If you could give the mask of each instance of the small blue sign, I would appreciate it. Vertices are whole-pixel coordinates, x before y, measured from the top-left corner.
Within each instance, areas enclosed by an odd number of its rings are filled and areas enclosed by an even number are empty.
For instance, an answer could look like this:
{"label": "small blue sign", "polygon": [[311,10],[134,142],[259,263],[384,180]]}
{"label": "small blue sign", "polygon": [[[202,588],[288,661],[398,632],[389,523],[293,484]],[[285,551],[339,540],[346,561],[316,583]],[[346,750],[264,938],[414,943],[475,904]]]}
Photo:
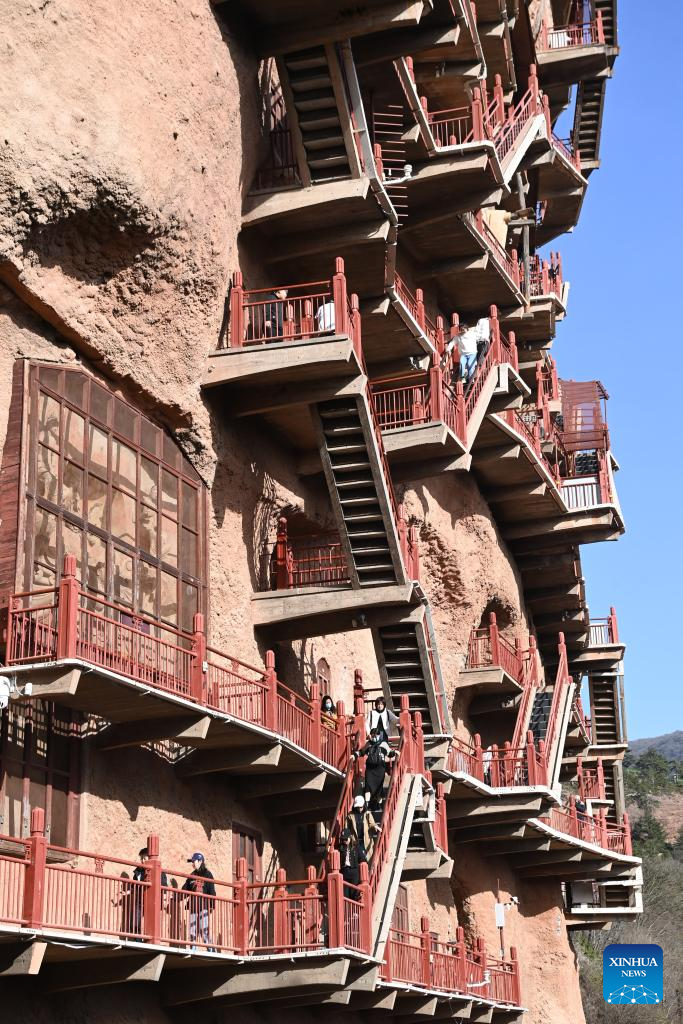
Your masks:
{"label": "small blue sign", "polygon": [[610,944],[603,951],[603,995],[605,1002],[618,1005],[638,1004],[643,1005],[660,1004],[663,1000],[663,952],[661,946],[654,944]]}

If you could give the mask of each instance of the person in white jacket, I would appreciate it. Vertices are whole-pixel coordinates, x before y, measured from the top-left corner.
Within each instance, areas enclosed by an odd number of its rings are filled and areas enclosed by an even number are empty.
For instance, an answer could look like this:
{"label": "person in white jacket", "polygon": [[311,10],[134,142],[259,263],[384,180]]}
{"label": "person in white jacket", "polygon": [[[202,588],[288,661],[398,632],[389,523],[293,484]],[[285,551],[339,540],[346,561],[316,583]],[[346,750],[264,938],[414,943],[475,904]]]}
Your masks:
{"label": "person in white jacket", "polygon": [[398,729],[399,719],[387,706],[384,697],[376,697],[375,704],[366,717],[366,730],[368,734],[375,728],[383,741],[388,741],[390,736],[396,734]]}
{"label": "person in white jacket", "polygon": [[490,341],[490,323],[487,316],[479,319],[474,326],[470,327],[466,324],[461,325],[461,333],[457,335],[449,342],[444,355],[448,356],[453,349],[457,345],[460,362],[460,377],[466,384],[472,377],[476,369],[478,356],[487,348]]}

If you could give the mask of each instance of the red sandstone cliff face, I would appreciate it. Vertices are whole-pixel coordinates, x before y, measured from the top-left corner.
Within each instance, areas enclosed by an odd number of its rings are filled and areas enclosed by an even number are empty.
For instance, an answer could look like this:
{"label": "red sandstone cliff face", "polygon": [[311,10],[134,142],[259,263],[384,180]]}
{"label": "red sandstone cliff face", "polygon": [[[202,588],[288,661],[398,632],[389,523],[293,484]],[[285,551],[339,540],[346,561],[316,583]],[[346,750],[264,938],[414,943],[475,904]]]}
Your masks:
{"label": "red sandstone cliff face", "polygon": [[[288,503],[324,523],[326,494],[296,477],[288,454],[254,424],[233,426],[201,400],[199,387],[205,355],[217,343],[229,273],[236,265],[242,193],[251,180],[256,149],[258,114],[257,64],[237,38],[222,32],[207,0],[138,0],[117,5],[73,0],[0,0],[5,44],[0,90],[0,274],[13,288],[0,291],[0,445],[3,440],[12,362],[20,356],[63,361],[82,359],[171,426],[212,488],[210,507],[211,628],[214,642],[248,661],[264,655],[251,629],[249,599],[258,577],[262,544],[271,535],[278,509]],[[293,835],[284,839],[225,783],[179,784],[171,767],[147,751],[128,755],[93,755],[86,769],[82,844],[93,849],[105,839],[112,855],[133,856],[151,830],[161,834],[165,861],[182,866],[190,849],[204,849],[217,875],[230,875],[232,821],[264,829],[266,871],[283,862],[292,873],[300,866]],[[425,588],[431,598],[442,663],[459,730],[464,731],[456,687],[470,629],[494,606],[512,638],[528,629],[515,570],[474,480],[464,474],[426,481],[407,492],[408,511],[420,524]],[[491,951],[498,945],[493,908],[499,886],[502,900],[517,894],[521,903],[507,915],[505,942],[519,947],[528,1024],[580,1024],[582,1017],[574,959],[563,924],[558,885],[521,885],[502,863],[456,849],[453,881],[410,885],[413,926],[424,912],[444,934],[460,923],[486,936]],[[350,704],[353,667],[363,666],[367,686],[379,685],[370,634],[312,638],[277,652],[291,685],[310,679],[314,662],[324,655],[332,666],[334,695]],[[152,996],[119,992],[107,1001],[106,1021],[116,1024],[132,1019],[167,1020]],[[103,1013],[97,993],[65,999],[60,1019],[96,1019]],[[30,1009],[18,1000],[15,1020],[57,1019],[39,1002]],[[250,1024],[250,1011],[239,1009],[239,1021]]]}

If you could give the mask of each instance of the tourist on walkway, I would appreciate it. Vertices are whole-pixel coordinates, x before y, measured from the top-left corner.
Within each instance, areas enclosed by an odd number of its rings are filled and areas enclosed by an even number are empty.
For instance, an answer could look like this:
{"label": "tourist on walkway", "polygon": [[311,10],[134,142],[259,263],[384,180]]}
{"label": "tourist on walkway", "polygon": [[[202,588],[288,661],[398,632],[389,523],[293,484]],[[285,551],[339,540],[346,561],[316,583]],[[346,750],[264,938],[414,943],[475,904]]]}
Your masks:
{"label": "tourist on walkway", "polygon": [[399,723],[399,719],[397,715],[387,707],[386,700],[382,695],[375,699],[374,705],[371,709],[366,718],[366,729],[369,735],[374,728],[378,731],[382,740],[388,742],[390,736],[397,734]]}
{"label": "tourist on walkway", "polygon": [[354,758],[365,757],[365,782],[364,786],[365,800],[373,811],[381,811],[384,795],[384,783],[388,765],[397,756],[376,727],[371,730],[369,739],[364,746],[353,754]]}
{"label": "tourist on walkway", "polygon": [[344,896],[351,899],[358,900],[361,894],[356,887],[360,884],[360,858],[358,841],[353,831],[349,828],[344,828],[341,833],[339,843],[340,849],[341,871],[344,882]]}
{"label": "tourist on walkway", "polygon": [[336,719],[337,713],[335,704],[331,696],[325,695],[322,700],[321,705],[321,710],[322,714],[330,718]]}
{"label": "tourist on walkway", "polygon": [[206,946],[209,951],[214,951],[210,945],[210,931],[209,926],[210,914],[213,910],[216,891],[213,879],[213,875],[206,866],[204,855],[200,852],[194,852],[187,862],[193,865],[192,874],[186,880],[181,890],[189,894],[190,940],[192,944],[191,949],[195,949],[197,940]]}
{"label": "tourist on walkway", "polygon": [[345,829],[349,831],[357,842],[359,862],[371,862],[375,837],[380,833],[381,829],[370,810],[366,808],[365,799],[361,796],[356,796],[353,806],[347,817]]}

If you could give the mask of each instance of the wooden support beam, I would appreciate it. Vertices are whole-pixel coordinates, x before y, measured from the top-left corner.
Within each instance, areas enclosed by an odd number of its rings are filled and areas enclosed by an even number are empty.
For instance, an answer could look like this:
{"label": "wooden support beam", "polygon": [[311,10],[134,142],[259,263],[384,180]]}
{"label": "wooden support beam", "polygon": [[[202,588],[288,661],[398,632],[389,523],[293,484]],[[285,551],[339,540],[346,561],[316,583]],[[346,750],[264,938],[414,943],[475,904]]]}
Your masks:
{"label": "wooden support beam", "polygon": [[545,851],[525,853],[520,852],[519,855],[513,855],[514,864],[516,868],[522,869],[549,864],[566,864],[580,862],[584,857],[584,851],[578,850],[574,847],[567,847],[563,849],[552,849]]}
{"label": "wooden support beam", "polygon": [[258,800],[279,794],[298,792],[319,792],[323,790],[328,777],[325,771],[319,772],[296,772],[284,773],[278,772],[262,778],[256,777],[250,779],[248,788],[239,795],[242,801]]}
{"label": "wooden support beam", "polygon": [[484,253],[431,263],[420,269],[420,278],[429,279],[455,274],[462,274],[472,271],[480,271],[487,268],[489,261],[489,253]]}
{"label": "wooden support beam", "polygon": [[0,977],[23,976],[33,976],[39,974],[48,943],[35,940],[28,942],[10,942],[0,944]]}
{"label": "wooden support beam", "polygon": [[224,749],[198,750],[176,765],[176,772],[179,778],[185,778],[219,772],[234,772],[238,773],[256,769],[275,769],[279,763],[282,751],[281,745],[276,743],[264,744]]}
{"label": "wooden support beam", "polygon": [[398,1018],[405,1016],[419,1017],[420,1019],[433,1017],[436,1010],[438,1001],[436,997],[411,995],[400,993],[399,998],[395,1005],[392,1016]]}
{"label": "wooden support beam", "polygon": [[[362,68],[388,60],[393,60],[404,55],[406,51],[407,34],[402,30],[394,30],[359,40],[353,45],[354,59],[357,68]],[[455,46],[460,34],[460,26],[436,26],[420,28],[410,32],[410,46],[414,61],[421,50],[448,45]]]}
{"label": "wooden support beam", "polygon": [[337,251],[344,247],[377,244],[384,244],[388,236],[390,225],[389,221],[361,221],[353,226],[334,226],[322,227],[320,231],[308,231],[304,233],[286,235],[286,241],[279,243],[274,241],[266,246],[263,260],[270,265],[284,262],[289,263],[299,258],[329,251]]}
{"label": "wooden support beam", "polygon": [[612,866],[609,861],[592,860],[594,861],[566,862],[555,862],[522,868],[515,867],[515,871],[522,877],[532,878],[543,877],[559,877],[564,878],[573,877],[593,879],[610,873]]}
{"label": "wooden support beam", "polygon": [[324,17],[317,16],[311,11],[309,17],[297,22],[291,21],[259,32],[257,38],[259,54],[263,58],[309,48],[334,41],[390,31],[398,27],[411,27],[419,25],[424,9],[423,0],[414,0],[410,3],[400,0],[391,0],[384,4],[361,5],[349,8],[343,17],[331,18],[327,10]]}
{"label": "wooden support beam", "polygon": [[490,447],[478,449],[473,452],[473,460],[475,468],[493,464],[500,462],[501,460],[512,461],[519,459],[522,449],[521,445],[512,445],[502,446],[499,445]]}
{"label": "wooden support beam", "polygon": [[567,514],[562,516],[537,520],[532,520],[522,523],[510,524],[504,527],[504,533],[507,539],[517,539],[540,536],[559,532],[566,533],[575,530],[585,529],[589,530],[599,527],[611,527],[613,522],[613,513],[609,511],[594,515],[577,515]]}
{"label": "wooden support beam", "polygon": [[[297,405],[309,405],[317,402],[359,393],[359,380],[364,379],[357,376],[355,366],[349,361],[349,376],[330,376],[324,363],[320,363],[320,381],[313,378],[301,382],[301,388],[291,384],[271,386],[250,385],[245,390],[244,385],[238,385],[230,401],[229,411],[231,416],[235,418],[249,417]],[[298,357],[305,356],[305,351],[302,347]]]}
{"label": "wooden support beam", "polygon": [[171,715],[164,717],[110,725],[97,736],[94,743],[98,750],[107,751],[168,739],[173,739],[190,744],[195,741],[200,741],[206,738],[211,722],[210,716],[188,713],[175,716]]}
{"label": "wooden support beam", "polygon": [[486,855],[493,857],[501,856],[508,857],[512,856],[518,853],[522,854],[546,851],[550,850],[551,841],[539,839],[521,839],[515,842],[504,842],[496,843]]}
{"label": "wooden support beam", "polygon": [[109,955],[97,959],[91,956],[84,960],[47,965],[41,972],[41,980],[45,991],[52,994],[89,988],[132,982],[158,982],[166,959],[166,954],[136,954],[120,953],[116,955]]}
{"label": "wooden support beam", "polygon": [[303,995],[329,989],[343,988],[348,977],[349,959],[339,958],[329,961],[320,959],[299,965],[276,963],[268,966],[260,965],[253,968],[247,965],[237,968],[224,965],[218,968],[206,968],[191,972],[187,969],[177,972],[170,977],[164,988],[164,1004],[169,1007],[233,998],[251,1002],[290,997],[298,992]]}
{"label": "wooden support beam", "polygon": [[498,487],[488,490],[484,489],[485,498],[488,504],[494,504],[514,502],[531,497],[542,497],[547,493],[548,485],[544,482],[530,481],[508,487]]}
{"label": "wooden support beam", "polygon": [[350,1010],[356,1012],[360,1012],[372,1010],[392,1011],[394,1007],[397,997],[397,992],[384,989],[379,990],[371,993],[352,993],[349,1005]]}

